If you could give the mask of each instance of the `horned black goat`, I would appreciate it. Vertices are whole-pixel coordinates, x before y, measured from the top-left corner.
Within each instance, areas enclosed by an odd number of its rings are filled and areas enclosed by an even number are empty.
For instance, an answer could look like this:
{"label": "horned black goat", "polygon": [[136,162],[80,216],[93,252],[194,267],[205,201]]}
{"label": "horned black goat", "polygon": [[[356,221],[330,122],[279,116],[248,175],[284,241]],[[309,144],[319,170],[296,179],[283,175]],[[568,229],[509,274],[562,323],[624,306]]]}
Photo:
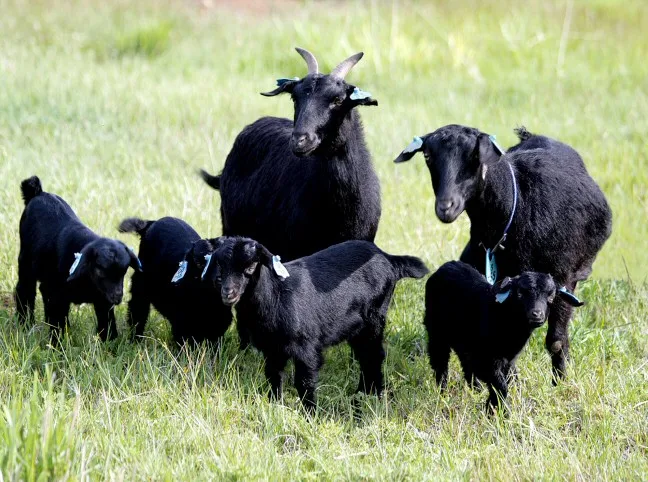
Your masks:
{"label": "horned black goat", "polygon": [[263,117],[245,128],[236,138],[220,176],[213,176],[201,170],[204,180],[221,194],[221,215],[224,235],[241,235],[257,240],[287,261],[314,253],[334,244],[353,239],[374,241],[381,212],[379,182],[368,151],[357,106],[378,105],[371,95],[344,81],[345,77],[364,54],[355,54],[341,63],[328,75],[319,74],[317,61],[309,51],[296,48],[308,65],[308,73],[303,79],[279,79],[277,89],[261,95],[270,96],[289,92],[294,104],[294,119]]}

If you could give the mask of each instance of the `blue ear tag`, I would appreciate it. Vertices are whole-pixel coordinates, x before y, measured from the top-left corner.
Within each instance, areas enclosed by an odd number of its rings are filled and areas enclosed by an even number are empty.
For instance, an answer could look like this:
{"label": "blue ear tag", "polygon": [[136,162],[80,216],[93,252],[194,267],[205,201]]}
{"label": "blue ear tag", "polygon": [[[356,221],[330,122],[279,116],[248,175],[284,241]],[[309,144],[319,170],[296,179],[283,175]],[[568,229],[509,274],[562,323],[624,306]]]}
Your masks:
{"label": "blue ear tag", "polygon": [[276,83],[278,87],[280,87],[286,83],[295,81],[299,81],[301,79],[298,77],[294,77],[292,78],[281,78],[277,79]]}
{"label": "blue ear tag", "polygon": [[412,142],[403,150],[403,153],[408,153],[415,152],[419,150],[423,144],[423,141],[421,137],[415,136],[417,137],[414,137]]}
{"label": "blue ear tag", "polygon": [[576,303],[580,305],[584,303],[583,302],[571,292],[565,288],[565,285],[558,290]]}
{"label": "blue ear tag", "polygon": [[497,303],[503,303],[509,296],[511,292],[509,289],[508,291],[504,292],[497,293],[495,297]]}
{"label": "blue ear tag", "polygon": [[82,254],[77,252],[78,253],[74,253],[75,259],[69,271],[69,275],[71,275],[74,273],[78,266],[82,257]]}
{"label": "blue ear tag", "polygon": [[179,263],[179,268],[174,275],[171,281],[172,283],[176,283],[180,280],[185,276],[187,269],[188,263],[185,259]]}
{"label": "blue ear tag", "polygon": [[357,87],[355,87],[354,90],[350,96],[351,101],[352,100],[360,100],[365,99],[371,97],[371,93],[363,91]]}
{"label": "blue ear tag", "polygon": [[208,254],[204,256],[204,258],[207,262],[203,271],[201,275],[201,279],[204,279],[205,274],[206,274],[210,264],[212,256],[212,254]]}
{"label": "blue ear tag", "polygon": [[276,274],[282,279],[284,279],[290,276],[287,270],[283,264],[282,265],[280,256],[275,255],[274,257],[273,255],[272,262],[273,268]]}
{"label": "blue ear tag", "polygon": [[505,152],[499,145],[496,141],[496,136],[494,135],[489,135],[489,138],[495,149],[500,155],[503,155]]}
{"label": "blue ear tag", "polygon": [[495,254],[490,249],[486,249],[486,258],[485,273],[486,279],[492,286],[496,282],[498,274],[498,270],[495,258]]}

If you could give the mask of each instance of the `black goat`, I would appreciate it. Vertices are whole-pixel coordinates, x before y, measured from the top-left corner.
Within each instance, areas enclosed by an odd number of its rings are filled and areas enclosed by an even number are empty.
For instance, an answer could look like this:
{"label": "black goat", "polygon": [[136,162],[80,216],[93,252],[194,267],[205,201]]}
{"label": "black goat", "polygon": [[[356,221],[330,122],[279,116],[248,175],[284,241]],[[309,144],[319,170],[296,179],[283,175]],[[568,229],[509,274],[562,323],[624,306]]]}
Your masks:
{"label": "black goat", "polygon": [[20,250],[18,262],[18,281],[15,291],[15,298],[18,316],[21,321],[32,319],[36,294],[36,286],[39,281],[43,300],[46,321],[58,334],[67,323],[70,304],[93,303],[98,322],[98,332],[102,340],[115,338],[117,334],[114,306],[121,302],[123,295],[123,279],[129,265],[136,271],[141,271],[141,266],[136,255],[121,241],[100,237],[82,223],[71,208],[61,197],[43,191],[39,178],[34,176],[20,183],[25,206],[20,222]]}
{"label": "black goat", "polygon": [[488,402],[493,406],[499,403],[498,398],[506,399],[509,372],[534,330],[543,325],[557,296],[571,306],[582,306],[581,302],[569,293],[558,290],[550,275],[536,272],[525,272],[513,278],[506,277],[493,286],[473,267],[463,262],[453,261],[445,264],[428,279],[426,286],[426,307],[425,324],[428,334],[428,351],[431,365],[435,373],[437,382],[443,390],[446,384],[450,351],[454,350],[460,360],[466,381],[473,385],[475,378],[488,384],[489,392]]}
{"label": "black goat", "polygon": [[383,252],[370,241],[349,241],[335,245],[312,255],[282,265],[264,246],[248,238],[228,237],[214,253],[205,275],[205,283],[222,283],[222,299],[225,304],[236,305],[238,323],[244,326],[251,337],[252,344],[262,352],[265,358],[265,373],[271,385],[271,396],[278,396],[281,390],[282,373],[288,360],[293,358],[295,365],[295,384],[299,395],[308,409],[316,407],[315,390],[318,374],[323,362],[323,349],[347,340],[360,365],[361,373],[358,391],[381,394],[383,387],[382,363],[385,355],[382,343],[387,311],[397,280],[406,277],[421,278],[429,271],[420,259],[408,256],[393,256]]}
{"label": "black goat", "polygon": [[317,61],[308,51],[296,49],[308,63],[308,74],[302,79],[280,79],[276,90],[262,95],[270,96],[290,92],[294,103],[294,121],[285,118],[265,117],[246,127],[237,137],[220,176],[212,176],[202,170],[202,175],[207,184],[221,192],[221,212],[224,235],[240,235],[256,239],[285,260],[290,260],[314,253],[334,244],[353,239],[374,241],[381,212],[379,182],[372,165],[370,154],[366,147],[360,118],[354,107],[361,105],[377,105],[377,101],[356,87],[345,82],[344,77],[364,54],[356,54],[341,63],[328,76],[318,73]]}
{"label": "black goat", "polygon": [[219,242],[218,238],[214,239],[202,239],[192,227],[182,220],[171,217],[165,217],[155,221],[148,221],[135,218],[124,219],[119,227],[119,232],[136,232],[140,237],[139,257],[145,268],[144,272],[134,274],[132,279],[131,296],[128,306],[128,320],[134,336],[141,337],[149,314],[151,304],[170,322],[174,339],[179,344],[189,341],[200,342],[204,340],[218,342],[232,322],[231,308],[220,302],[220,286],[216,294],[201,281],[201,275],[207,263],[206,257],[212,253]]}
{"label": "black goat", "polygon": [[[465,209],[471,221],[470,240],[460,258],[488,276],[491,281],[526,271],[549,273],[558,284],[574,291],[578,282],[588,278],[597,254],[611,233],[612,217],[610,208],[601,190],[587,172],[582,159],[574,149],[556,140],[532,134],[522,128],[516,130],[521,142],[504,154],[488,135],[473,128],[450,124],[414,141],[394,162],[408,161],[417,151],[423,151],[431,176],[436,199],[436,214],[441,221],[451,224]],[[569,353],[568,325],[573,309],[566,303],[559,301],[555,305],[549,318],[546,346],[552,357],[554,383],[565,374],[565,362]]]}

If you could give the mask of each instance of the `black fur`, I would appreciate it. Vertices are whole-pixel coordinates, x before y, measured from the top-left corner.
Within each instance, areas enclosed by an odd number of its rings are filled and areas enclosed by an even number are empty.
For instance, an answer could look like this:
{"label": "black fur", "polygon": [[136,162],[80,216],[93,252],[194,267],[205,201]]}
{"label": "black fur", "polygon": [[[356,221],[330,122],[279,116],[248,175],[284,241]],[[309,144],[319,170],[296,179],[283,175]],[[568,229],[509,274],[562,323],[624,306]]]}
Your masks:
{"label": "black fur", "polygon": [[[428,279],[426,286],[426,307],[425,324],[428,335],[428,351],[432,368],[435,372],[437,383],[444,389],[446,384],[450,351],[454,350],[460,360],[465,378],[473,386],[476,378],[488,384],[489,392],[488,402],[493,406],[499,404],[499,398],[506,398],[508,387],[507,379],[517,357],[524,347],[534,330],[542,325],[550,314],[550,308],[559,298],[576,307],[574,300],[560,293],[550,275],[533,272],[526,272],[512,279],[508,277],[492,286],[485,280],[484,276],[468,264],[456,260],[445,264]],[[502,303],[496,302],[496,295],[511,292]]]}
{"label": "black fur", "polygon": [[[204,340],[215,342],[219,341],[229,326],[232,319],[231,308],[223,304],[218,293],[214,295],[213,290],[201,282],[201,274],[206,264],[205,255],[211,254],[218,243],[217,239],[201,239],[197,232],[184,221],[171,217],[165,217],[155,221],[146,221],[136,218],[125,219],[119,226],[120,232],[136,232],[140,237],[139,257],[145,267],[143,273],[135,273],[132,280],[131,297],[129,304],[128,320],[134,336],[141,337],[149,314],[151,304],[170,322],[174,339],[179,344],[189,341],[200,342]],[[178,283],[172,283],[172,279],[182,261],[187,261],[187,273]]]}
{"label": "black fur", "polygon": [[240,235],[256,239],[285,260],[295,259],[316,252],[334,244],[353,239],[374,241],[381,212],[379,182],[372,165],[371,156],[366,146],[360,117],[354,108],[359,105],[378,105],[374,99],[351,100],[350,95],[356,87],[329,75],[315,74],[286,84],[278,90],[290,93],[295,105],[294,120],[265,116],[245,128],[237,137],[220,176],[214,176],[202,171],[205,182],[222,193],[221,211],[224,235]]}
{"label": "black fur", "polygon": [[[535,135],[522,128],[516,130],[521,141],[501,157],[487,135],[473,128],[450,124],[424,136],[421,150],[425,155],[436,197],[436,211],[438,219],[447,223],[453,222],[465,209],[471,221],[470,240],[460,258],[485,273],[484,247],[493,248],[502,235],[513,206],[513,188],[508,162],[513,167],[519,190],[517,209],[503,249],[496,252],[499,277],[512,276],[524,271],[548,272],[559,285],[574,291],[578,282],[587,279],[597,254],[611,234],[612,213],[603,193],[588,173],[580,155],[570,146],[544,136]],[[564,373],[569,348],[568,325],[573,309],[565,303],[559,301],[550,315],[546,346],[552,357],[554,384]],[[396,161],[408,160],[414,153],[402,153]]]}
{"label": "black fur", "polygon": [[285,264],[290,276],[282,280],[275,272],[272,263],[272,254],[262,245],[248,238],[230,237],[217,250],[205,276],[205,283],[222,282],[222,297],[224,303],[236,305],[238,323],[247,329],[253,345],[263,353],[266,361],[265,371],[272,388],[271,395],[278,396],[281,390],[282,373],[288,360],[293,358],[295,365],[295,384],[300,397],[308,408],[316,407],[315,391],[318,374],[323,362],[323,350],[327,347],[348,341],[362,370],[358,391],[381,394],[383,387],[382,364],[385,356],[382,344],[386,315],[396,282],[403,277],[421,278],[429,272],[422,261],[413,257],[388,255],[368,241],[347,241],[306,257]]}
{"label": "black fur", "polygon": [[[134,253],[121,241],[100,237],[82,223],[71,208],[61,197],[43,191],[38,177],[34,176],[23,181],[21,187],[25,208],[20,221],[20,250],[18,262],[18,281],[15,291],[15,298],[19,320],[24,321],[33,317],[37,283],[39,282],[44,304],[46,321],[52,328],[54,333],[58,333],[67,323],[70,304],[93,303],[98,321],[98,332],[102,340],[111,339],[117,336],[114,306],[121,302],[123,295],[123,279],[129,265],[136,271],[140,271],[140,264]],[[75,253],[82,253],[81,259],[73,274],[69,272],[75,260]]]}

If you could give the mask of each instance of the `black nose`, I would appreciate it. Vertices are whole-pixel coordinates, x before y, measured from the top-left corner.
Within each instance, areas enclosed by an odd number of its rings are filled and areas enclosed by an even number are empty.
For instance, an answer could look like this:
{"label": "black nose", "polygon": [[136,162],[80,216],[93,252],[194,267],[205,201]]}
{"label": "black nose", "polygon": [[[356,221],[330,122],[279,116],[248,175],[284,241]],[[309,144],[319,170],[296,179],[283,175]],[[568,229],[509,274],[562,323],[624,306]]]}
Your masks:
{"label": "black nose", "polygon": [[293,133],[292,138],[294,146],[298,148],[302,148],[306,146],[308,144],[309,138],[308,134],[304,133]]}
{"label": "black nose", "polygon": [[541,310],[533,310],[531,314],[533,319],[537,321],[540,321],[544,319],[544,312]]}
{"label": "black nose", "polygon": [[447,211],[451,209],[455,204],[455,202],[451,199],[440,199],[437,201],[437,205],[441,211]]}

